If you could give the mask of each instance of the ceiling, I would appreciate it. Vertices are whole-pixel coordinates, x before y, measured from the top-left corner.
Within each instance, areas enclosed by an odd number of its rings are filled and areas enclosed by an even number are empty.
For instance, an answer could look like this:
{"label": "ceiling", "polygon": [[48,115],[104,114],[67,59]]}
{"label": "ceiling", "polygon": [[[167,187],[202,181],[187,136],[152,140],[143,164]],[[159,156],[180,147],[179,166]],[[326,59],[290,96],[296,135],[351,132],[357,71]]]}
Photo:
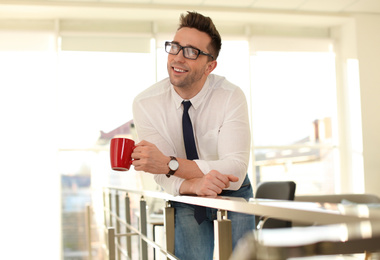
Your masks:
{"label": "ceiling", "polygon": [[223,7],[236,8],[259,9],[281,10],[296,11],[339,12],[380,13],[380,0],[234,0],[236,1],[228,0],[96,0],[90,1],[87,2],[108,3],[136,3],[172,5],[185,5],[194,6],[195,8],[202,7]]}
{"label": "ceiling", "polygon": [[194,10],[211,17],[214,21],[233,22],[278,23],[333,25],[341,24],[346,19],[354,14],[371,14],[380,15],[380,0],[81,0],[0,0],[0,19],[42,19],[46,18],[57,19],[73,18],[78,19],[109,19],[158,20],[177,21],[179,14],[189,10]]}

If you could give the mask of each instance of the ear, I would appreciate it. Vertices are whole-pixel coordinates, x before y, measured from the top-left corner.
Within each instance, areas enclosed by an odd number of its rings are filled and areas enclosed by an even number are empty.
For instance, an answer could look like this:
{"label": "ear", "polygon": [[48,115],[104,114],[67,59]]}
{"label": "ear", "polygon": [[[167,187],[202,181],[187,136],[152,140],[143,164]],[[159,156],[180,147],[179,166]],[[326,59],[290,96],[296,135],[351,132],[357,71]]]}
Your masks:
{"label": "ear", "polygon": [[215,69],[217,65],[217,61],[215,60],[212,61],[207,63],[205,73],[207,77],[214,69]]}

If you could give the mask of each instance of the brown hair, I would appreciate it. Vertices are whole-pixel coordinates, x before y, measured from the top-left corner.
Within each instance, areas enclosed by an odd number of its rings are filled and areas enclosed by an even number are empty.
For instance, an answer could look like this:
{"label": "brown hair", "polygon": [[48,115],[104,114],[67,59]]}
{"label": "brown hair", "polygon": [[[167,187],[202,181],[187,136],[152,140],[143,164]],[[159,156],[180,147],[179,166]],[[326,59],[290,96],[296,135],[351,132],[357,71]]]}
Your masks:
{"label": "brown hair", "polygon": [[214,58],[216,60],[219,54],[221,47],[222,44],[220,35],[210,17],[206,17],[198,13],[194,12],[190,12],[188,11],[186,15],[182,14],[181,14],[180,18],[180,22],[179,26],[177,30],[178,30],[184,27],[193,28],[194,28],[209,35],[211,38],[211,44],[210,42],[211,49],[210,51]]}

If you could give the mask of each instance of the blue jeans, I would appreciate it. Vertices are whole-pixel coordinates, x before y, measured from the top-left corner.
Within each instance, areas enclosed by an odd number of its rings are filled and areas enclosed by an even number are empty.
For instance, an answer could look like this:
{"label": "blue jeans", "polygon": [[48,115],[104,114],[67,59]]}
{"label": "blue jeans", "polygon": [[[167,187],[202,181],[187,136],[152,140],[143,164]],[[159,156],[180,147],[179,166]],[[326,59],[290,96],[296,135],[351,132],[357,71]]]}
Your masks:
{"label": "blue jeans", "polygon": [[[182,260],[213,260],[214,242],[214,225],[213,221],[217,218],[217,209],[210,208],[206,208],[207,218],[199,225],[194,217],[194,206],[188,204],[177,202],[172,202],[172,204],[175,209],[175,255]],[[255,220],[253,215],[233,212],[228,212],[228,219],[231,220],[232,228],[232,238],[233,247],[234,249],[239,239],[247,232],[254,229]],[[226,190],[219,195],[223,196],[240,197],[247,199],[248,200],[253,197],[253,190],[247,175],[240,189],[236,191]]]}

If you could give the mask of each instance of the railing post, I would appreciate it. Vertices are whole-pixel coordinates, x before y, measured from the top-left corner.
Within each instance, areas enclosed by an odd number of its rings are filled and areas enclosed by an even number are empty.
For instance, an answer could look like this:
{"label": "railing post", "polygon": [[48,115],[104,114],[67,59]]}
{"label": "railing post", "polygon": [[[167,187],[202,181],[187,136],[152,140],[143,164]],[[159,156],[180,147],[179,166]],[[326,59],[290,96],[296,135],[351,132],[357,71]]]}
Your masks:
{"label": "railing post", "polygon": [[[116,217],[117,215],[116,222],[116,234],[120,234],[120,224],[119,220],[120,216],[120,211],[119,198],[120,196],[118,192],[116,192],[115,195],[115,203]],[[121,258],[121,252],[119,246],[120,248],[121,242],[121,238],[119,235],[117,238],[116,250],[117,254],[117,259],[120,260]]]}
{"label": "railing post", "polygon": [[164,222],[166,234],[166,250],[170,253],[174,255],[175,243],[175,229],[174,225],[175,221],[175,212],[173,206],[172,208],[170,202],[167,202],[164,211]]}
{"label": "railing post", "polygon": [[104,221],[103,219],[104,225],[103,231],[104,233],[104,243],[107,243],[108,245],[108,233],[106,227],[107,229],[107,210],[106,193],[106,189],[103,189],[103,213]]}
{"label": "railing post", "polygon": [[[131,225],[130,205],[130,199],[128,194],[127,192],[124,199],[125,203],[125,219],[127,224]],[[131,249],[132,249],[131,237],[127,235],[126,240],[126,247],[128,259],[131,259],[132,257]],[[131,231],[127,226],[126,229],[126,233],[130,233]]]}
{"label": "railing post", "polygon": [[108,229],[108,254],[109,260],[116,260],[115,249],[115,228],[111,227],[109,228]]}
{"label": "railing post", "polygon": [[232,229],[231,220],[227,220],[227,211],[223,210],[218,210],[217,215],[217,220],[214,220],[214,234],[216,250],[215,251],[215,258],[218,260],[228,260],[232,253]]}
{"label": "railing post", "polygon": [[92,220],[91,216],[92,212],[92,209],[90,205],[86,205],[86,225],[87,241],[88,259],[88,260],[92,260],[92,245],[91,247],[92,232],[91,227],[92,229]]}
{"label": "railing post", "polygon": [[112,194],[109,190],[108,198],[108,202],[109,214],[109,226],[112,227],[113,225],[112,209]]}
{"label": "railing post", "polygon": [[[140,231],[143,235],[147,236],[147,219],[146,202],[143,196],[142,196],[140,200]],[[147,242],[143,239],[140,236],[140,259],[142,260],[146,260],[148,259]]]}

